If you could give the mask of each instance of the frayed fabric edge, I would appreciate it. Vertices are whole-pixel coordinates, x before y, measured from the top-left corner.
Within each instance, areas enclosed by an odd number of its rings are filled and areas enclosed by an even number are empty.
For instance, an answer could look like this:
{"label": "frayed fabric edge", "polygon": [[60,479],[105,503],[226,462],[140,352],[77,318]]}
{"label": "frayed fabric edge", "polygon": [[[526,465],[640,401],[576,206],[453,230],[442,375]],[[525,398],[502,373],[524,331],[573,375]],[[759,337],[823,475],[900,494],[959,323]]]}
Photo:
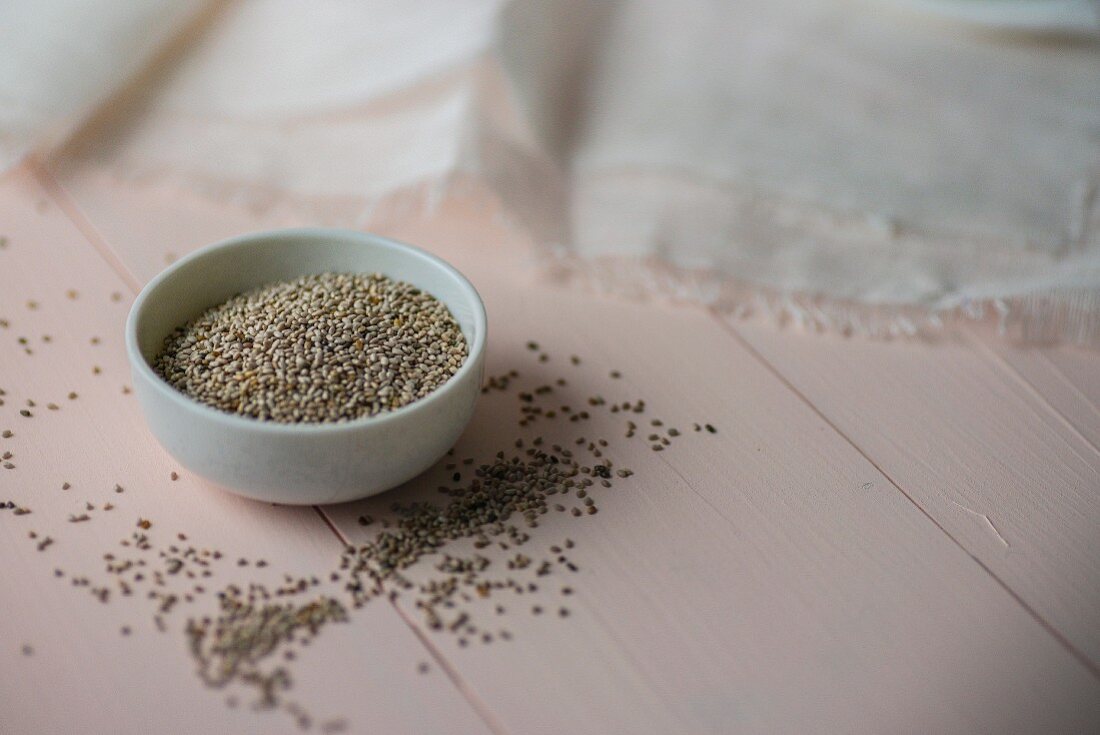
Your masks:
{"label": "frayed fabric edge", "polygon": [[781,327],[812,333],[831,333],[882,340],[931,338],[946,333],[964,322],[994,322],[999,335],[1011,341],[1032,344],[1065,342],[1100,350],[1100,293],[1084,289],[1045,290],[997,298],[957,298],[951,306],[871,304],[806,293],[792,293],[742,281],[710,270],[680,268],[655,258],[616,256],[582,257],[561,246],[540,248],[537,259],[539,269],[555,283],[592,292],[645,301],[655,299],[704,307],[723,319],[734,321],[761,319]]}
{"label": "frayed fabric edge", "polygon": [[[872,304],[800,292],[787,292],[747,282],[711,270],[682,268],[653,257],[604,256],[582,257],[565,246],[536,243],[535,262],[541,273],[557,284],[638,300],[658,299],[703,307],[728,320],[762,318],[779,326],[812,333],[835,333],[883,340],[928,337],[944,333],[955,323],[995,320],[999,335],[1028,345],[1065,342],[1100,350],[1100,292],[1088,289],[1048,289],[996,298],[959,298],[947,306]],[[308,197],[247,184],[202,180],[168,171],[117,167],[112,172],[116,179],[128,183],[185,185],[200,196],[261,213],[278,212],[310,217],[324,224],[362,229],[386,227],[391,222],[436,215],[442,203],[453,198],[490,197],[498,201],[492,209],[496,226],[527,233],[541,228],[492,184],[483,180],[484,172],[455,170],[424,178],[373,197]]]}

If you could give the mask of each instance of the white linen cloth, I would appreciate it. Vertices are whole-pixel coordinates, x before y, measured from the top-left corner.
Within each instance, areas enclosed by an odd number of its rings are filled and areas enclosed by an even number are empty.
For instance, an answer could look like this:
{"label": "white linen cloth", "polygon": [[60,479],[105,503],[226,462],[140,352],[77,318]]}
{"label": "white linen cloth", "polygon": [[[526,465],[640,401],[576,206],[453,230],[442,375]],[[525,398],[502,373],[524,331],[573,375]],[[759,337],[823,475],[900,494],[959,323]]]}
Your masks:
{"label": "white linen cloth", "polygon": [[[868,332],[912,331],[947,314],[995,308],[1026,336],[1100,344],[1100,47],[1096,36],[1042,37],[980,33],[860,0],[410,0],[254,0],[208,4],[154,0],[8,0],[0,5],[0,166],[35,150],[56,160],[91,157],[130,177],[162,176],[251,203],[290,202],[332,222],[366,226],[376,205],[414,191],[430,202],[463,180],[490,186],[563,274],[606,288],[665,293],[737,313],[760,306],[827,327]],[[67,147],[58,144],[93,112],[92,119]]]}

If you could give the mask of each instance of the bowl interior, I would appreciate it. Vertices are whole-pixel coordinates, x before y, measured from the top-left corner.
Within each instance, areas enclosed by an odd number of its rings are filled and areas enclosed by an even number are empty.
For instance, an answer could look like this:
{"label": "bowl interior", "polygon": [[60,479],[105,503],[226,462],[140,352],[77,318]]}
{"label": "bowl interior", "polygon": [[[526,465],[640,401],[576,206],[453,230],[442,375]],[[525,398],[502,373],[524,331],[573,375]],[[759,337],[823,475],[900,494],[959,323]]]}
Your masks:
{"label": "bowl interior", "polygon": [[242,292],[267,283],[323,272],[381,273],[391,278],[413,284],[446,304],[463,331],[472,357],[484,337],[484,317],[479,297],[467,280],[448,264],[419,249],[369,234],[342,230],[309,229],[281,231],[241,237],[204,248],[177,262],[152,281],[136,303],[133,333],[137,347],[147,364],[151,364],[170,332],[208,309]]}

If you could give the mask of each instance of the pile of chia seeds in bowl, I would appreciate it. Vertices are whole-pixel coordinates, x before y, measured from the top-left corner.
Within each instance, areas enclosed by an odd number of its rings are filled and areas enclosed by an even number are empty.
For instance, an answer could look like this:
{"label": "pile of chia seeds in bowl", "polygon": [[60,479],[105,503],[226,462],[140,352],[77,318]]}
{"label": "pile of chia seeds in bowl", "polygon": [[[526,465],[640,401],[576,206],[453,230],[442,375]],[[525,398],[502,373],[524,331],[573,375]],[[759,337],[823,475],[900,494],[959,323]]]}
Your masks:
{"label": "pile of chia seeds in bowl", "polygon": [[394,410],[427,396],[452,378],[468,356],[468,345],[458,324],[443,302],[412,285],[377,274],[324,273],[263,285],[215,306],[171,334],[153,364],[154,370],[174,387],[195,400],[225,412],[276,423],[295,424],[345,422]]}

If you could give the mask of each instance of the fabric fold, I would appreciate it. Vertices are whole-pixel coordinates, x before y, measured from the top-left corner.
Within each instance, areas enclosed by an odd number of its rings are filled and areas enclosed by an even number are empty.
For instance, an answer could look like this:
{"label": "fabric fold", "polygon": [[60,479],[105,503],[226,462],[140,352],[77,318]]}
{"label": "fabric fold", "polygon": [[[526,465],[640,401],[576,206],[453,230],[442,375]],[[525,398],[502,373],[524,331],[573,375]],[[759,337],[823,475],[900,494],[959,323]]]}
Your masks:
{"label": "fabric fold", "polygon": [[89,2],[85,0],[5,0],[0,8],[0,171],[10,168],[30,153],[60,145],[103,103],[143,71],[171,40],[208,8],[209,0],[127,0],[123,2]]}
{"label": "fabric fold", "polygon": [[[135,180],[160,177],[254,206],[297,206],[329,223],[368,227],[379,206],[415,191],[422,209],[470,181],[494,192],[514,221],[532,235],[552,273],[590,287],[701,303],[730,315],[763,311],[820,328],[867,334],[904,334],[993,310],[1016,335],[1100,345],[1100,43],[1095,36],[1051,37],[981,33],[907,14],[884,0],[682,0],[502,0],[321,3],[305,7],[295,0],[256,0],[224,5],[170,54],[155,53],[201,9],[199,3],[61,1],[32,4],[19,0],[0,11],[0,32],[19,41],[0,66],[0,152],[9,163],[34,146],[54,151],[54,165],[93,164]],[[113,100],[63,148],[57,145],[98,101]],[[93,32],[70,53],[60,51],[74,34],[69,22],[87,23]],[[144,66],[141,82],[117,91]]]}

